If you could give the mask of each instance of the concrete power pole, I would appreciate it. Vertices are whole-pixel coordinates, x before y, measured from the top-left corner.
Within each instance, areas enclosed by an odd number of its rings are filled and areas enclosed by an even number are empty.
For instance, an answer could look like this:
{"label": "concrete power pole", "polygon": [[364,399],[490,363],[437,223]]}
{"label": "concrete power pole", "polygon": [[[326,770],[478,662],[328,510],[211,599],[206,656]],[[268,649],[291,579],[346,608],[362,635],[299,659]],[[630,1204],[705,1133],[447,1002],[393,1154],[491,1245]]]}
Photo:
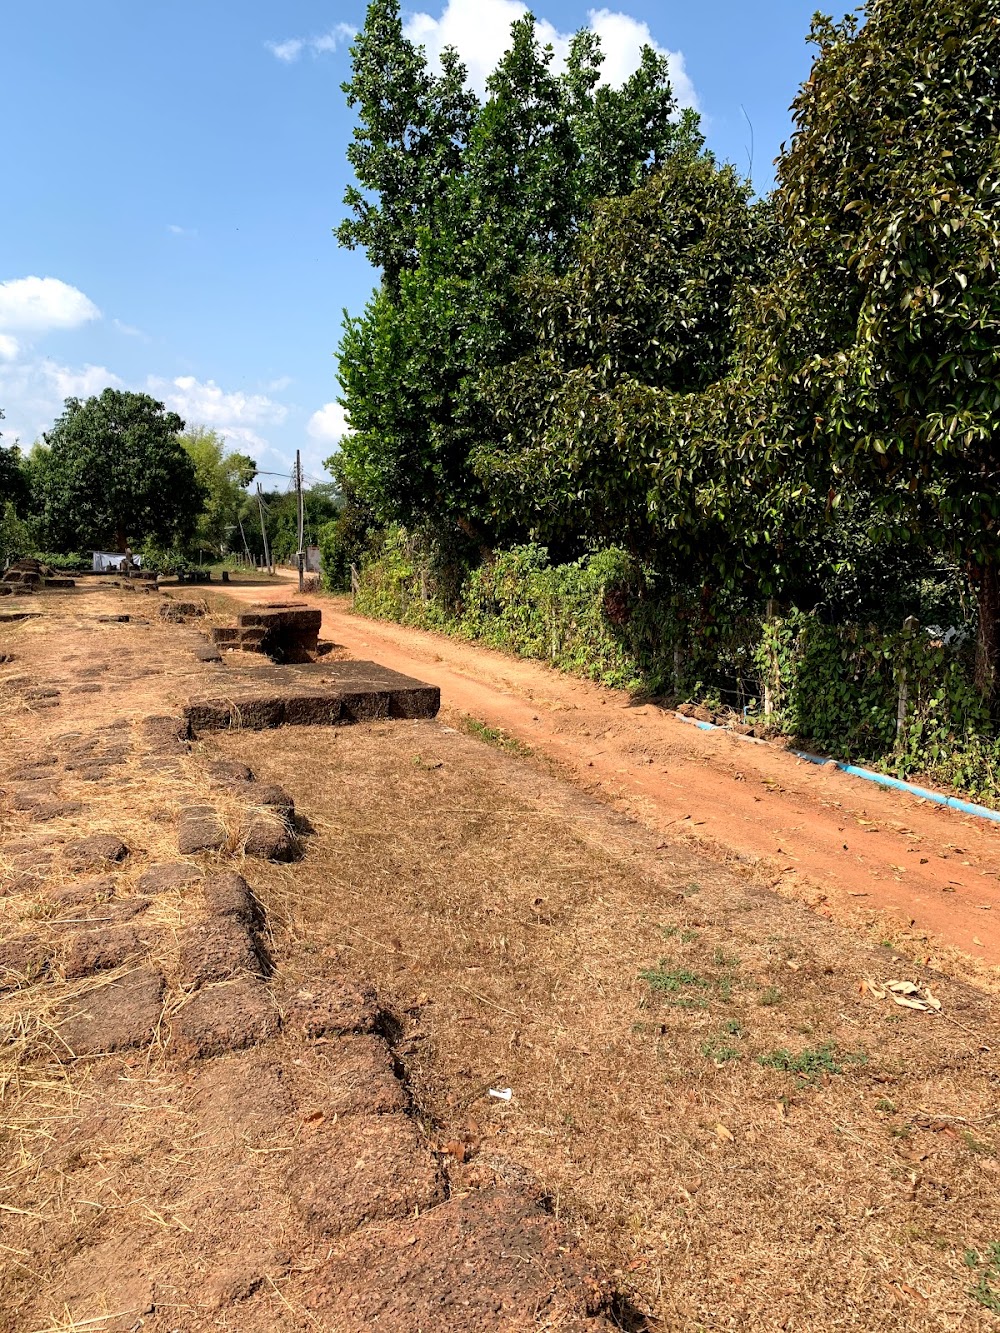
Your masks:
{"label": "concrete power pole", "polygon": [[297,495],[298,525],[298,542],[297,557],[299,581],[299,591],[304,592],[304,565],[305,561],[304,542],[304,505],[302,485],[302,470],[299,450],[296,450],[296,458],[295,475]]}

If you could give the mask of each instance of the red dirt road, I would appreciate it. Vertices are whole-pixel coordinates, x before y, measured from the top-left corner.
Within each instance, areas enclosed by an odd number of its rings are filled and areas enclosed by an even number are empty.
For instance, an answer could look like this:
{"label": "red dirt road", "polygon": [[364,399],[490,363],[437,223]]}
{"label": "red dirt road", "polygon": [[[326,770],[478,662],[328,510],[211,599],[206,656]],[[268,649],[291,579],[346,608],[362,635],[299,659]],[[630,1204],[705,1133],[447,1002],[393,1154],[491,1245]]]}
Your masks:
{"label": "red dirt road", "polygon": [[[360,657],[440,685],[444,720],[450,712],[466,714],[503,731],[559,765],[567,776],[669,841],[690,837],[704,844],[707,851],[743,861],[785,895],[801,899],[825,914],[879,932],[947,971],[975,975],[992,989],[1000,989],[1000,826],[801,761],[777,745],[750,743],[724,731],[703,732],[652,704],[633,705],[627,694],[552,671],[548,667],[434,634],[352,615],[346,599],[318,596],[305,599],[323,610],[323,635]],[[241,601],[283,600],[290,596],[287,588],[232,586],[226,592]]]}

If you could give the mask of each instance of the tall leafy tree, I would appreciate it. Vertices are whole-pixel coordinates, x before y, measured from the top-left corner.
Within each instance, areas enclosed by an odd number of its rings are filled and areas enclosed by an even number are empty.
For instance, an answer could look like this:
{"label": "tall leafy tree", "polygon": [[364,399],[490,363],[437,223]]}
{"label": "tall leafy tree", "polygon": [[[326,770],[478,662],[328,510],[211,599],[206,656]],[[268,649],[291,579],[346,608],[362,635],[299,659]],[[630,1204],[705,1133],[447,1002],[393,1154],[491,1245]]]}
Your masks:
{"label": "tall leafy tree", "polygon": [[779,166],[778,206],[788,241],[789,261],[762,310],[761,335],[770,348],[763,370],[777,391],[756,427],[756,443],[779,464],[824,454],[833,468],[830,504],[855,487],[871,498],[883,533],[914,528],[924,546],[958,558],[977,589],[979,608],[978,680],[985,693],[995,693],[1000,662],[1000,23],[1000,0],[870,0],[866,21],[815,19],[812,34],[819,56],[794,105],[796,133]]}
{"label": "tall leafy tree", "polygon": [[187,429],[180,437],[180,443],[194,465],[196,479],[204,497],[192,542],[220,554],[234,545],[232,538],[246,498],[246,489],[256,476],[257,468],[254,460],[239,452],[226,452],[224,438],[216,431],[196,425]]}
{"label": "tall leafy tree", "polygon": [[[0,446],[0,510],[9,502],[17,512],[24,514],[28,498],[28,485],[20,449],[16,443],[12,446]],[[3,412],[0,408],[0,420],[3,420]]]}
{"label": "tall leafy tree", "polygon": [[42,520],[53,549],[84,549],[89,544],[121,550],[149,539],[166,545],[191,538],[204,499],[193,462],[180,443],[184,420],[147,395],[109,388],[85,401],[67,398],[63,412],[45,438],[47,449],[38,479],[42,492]]}
{"label": "tall leafy tree", "polygon": [[[594,34],[577,35],[565,71],[557,73],[530,14],[513,23],[509,49],[490,78],[485,106],[464,105],[459,133],[447,116],[433,121],[427,106],[455,106],[457,66],[444,65],[449,94],[425,72],[421,50],[397,43],[398,11],[375,0],[355,55],[355,78],[346,86],[351,96],[378,94],[376,111],[364,111],[352,155],[359,178],[376,195],[338,233],[344,243],[365,243],[371,260],[383,268],[383,282],[362,316],[347,319],[340,351],[340,378],[353,429],[343,446],[344,468],[356,493],[385,522],[428,525],[442,532],[461,530],[480,543],[523,531],[514,515],[500,516],[468,462],[472,451],[495,425],[479,389],[481,373],[524,352],[531,335],[519,279],[529,270],[563,272],[597,194],[630,189],[679,144],[701,145],[695,120],[677,117],[665,62],[648,50],[636,75],[621,91],[600,86],[601,52]],[[430,190],[420,169],[426,161],[447,161]],[[427,145],[428,132],[404,126],[435,126],[446,138],[435,152]]]}
{"label": "tall leafy tree", "polygon": [[638,190],[598,206],[594,225],[579,237],[574,263],[565,275],[536,275],[529,287],[535,337],[525,355],[484,377],[483,390],[496,417],[498,442],[479,445],[475,461],[497,507],[513,508],[529,519],[534,533],[550,542],[624,542],[642,559],[687,575],[715,566],[729,569],[743,555],[730,535],[735,508],[746,510],[746,486],[722,464],[729,436],[723,380],[733,370],[745,289],[765,276],[772,229],[766,208],[750,205],[749,189],[733,170],[693,153],[677,153]]}
{"label": "tall leafy tree", "polygon": [[479,102],[465,86],[466,72],[453,49],[442,52],[442,72],[436,77],[428,71],[423,51],[403,35],[398,0],[372,0],[361,32],[352,48],[352,78],[342,85],[350,107],[357,108],[358,120],[347,155],[359,183],[348,187],[344,200],[352,212],[335,230],[340,243],[348,248],[363,247],[371,263],[381,269],[387,290],[396,291],[401,273],[416,264],[418,229],[433,222],[438,206],[458,171]]}

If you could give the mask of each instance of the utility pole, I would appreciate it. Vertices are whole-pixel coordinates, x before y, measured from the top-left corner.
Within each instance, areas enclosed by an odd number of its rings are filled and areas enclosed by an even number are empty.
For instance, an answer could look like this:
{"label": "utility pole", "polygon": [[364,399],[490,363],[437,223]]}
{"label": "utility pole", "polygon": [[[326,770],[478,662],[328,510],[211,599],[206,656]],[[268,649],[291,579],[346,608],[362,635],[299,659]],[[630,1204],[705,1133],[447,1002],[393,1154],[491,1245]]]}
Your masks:
{"label": "utility pole", "polygon": [[302,486],[302,469],[299,449],[296,454],[295,476],[297,495],[298,521],[298,543],[297,556],[299,580],[299,591],[304,592],[304,563],[305,559],[304,544],[304,506]]}
{"label": "utility pole", "polygon": [[251,555],[242,523],[242,519],[238,515],[238,524],[243,542],[244,550],[248,565],[252,567],[254,563]]}
{"label": "utility pole", "polygon": [[269,574],[273,575],[274,571],[272,565],[264,515],[265,508],[260,483],[257,483],[257,494],[265,564]]}

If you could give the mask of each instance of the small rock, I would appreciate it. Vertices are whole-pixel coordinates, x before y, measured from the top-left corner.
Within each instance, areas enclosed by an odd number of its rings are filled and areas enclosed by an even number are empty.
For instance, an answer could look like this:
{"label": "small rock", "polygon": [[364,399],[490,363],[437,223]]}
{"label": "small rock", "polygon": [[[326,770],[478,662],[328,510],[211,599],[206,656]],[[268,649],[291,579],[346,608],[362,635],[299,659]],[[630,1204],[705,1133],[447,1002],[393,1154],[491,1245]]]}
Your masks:
{"label": "small rock", "polygon": [[102,863],[119,863],[128,856],[129,850],[122,840],[111,834],[95,834],[90,836],[69,842],[65,845],[64,852],[65,858],[72,869],[80,870]]}
{"label": "small rock", "polygon": [[70,941],[65,956],[63,968],[67,979],[72,979],[115,968],[147,951],[134,931],[128,926],[111,926],[104,928],[76,933]]}
{"label": "small rock", "polygon": [[33,820],[37,822],[45,822],[59,818],[68,818],[81,812],[84,808],[81,802],[75,801],[38,801],[31,811]]}
{"label": "small rock", "polygon": [[244,839],[244,851],[246,856],[258,859],[280,862],[291,862],[298,853],[297,841],[285,820],[277,814],[263,811],[252,817]]}
{"label": "small rock", "polygon": [[213,762],[208,769],[209,775],[220,784],[227,785],[254,782],[254,774],[248,766],[238,761],[224,759]]}
{"label": "small rock", "polygon": [[354,983],[347,979],[319,979],[300,988],[291,995],[287,1003],[283,1026],[287,1032],[308,1040],[334,1035],[340,1036],[373,1032],[377,1025],[379,1010],[375,993],[370,986]]}
{"label": "small rock", "polygon": [[294,816],[294,800],[280,785],[272,784],[258,786],[250,796],[256,805],[270,807],[281,811],[288,821]]}
{"label": "small rock", "polygon": [[445,1197],[442,1178],[412,1119],[402,1115],[366,1116],[349,1116],[324,1124],[297,1147],[292,1155],[287,1185],[292,1200],[309,1229],[322,1236],[336,1236],[355,1231],[365,1224],[425,1211]]}
{"label": "small rock", "polygon": [[152,866],[140,876],[136,886],[140,894],[156,894],[182,888],[202,878],[202,872],[194,865],[177,862]]}
{"label": "small rock", "polygon": [[28,932],[0,943],[0,992],[18,989],[30,985],[45,972],[49,959],[49,949],[36,932]]}
{"label": "small rock", "polygon": [[164,979],[160,974],[143,968],[116,981],[93,990],[73,1001],[73,1011],[59,1027],[59,1034],[73,1056],[83,1056],[133,1048],[147,1044],[154,1036],[161,1015]]}
{"label": "small rock", "polygon": [[177,841],[178,850],[181,855],[191,855],[199,852],[220,850],[225,847],[228,841],[228,832],[216,812],[210,807],[199,806],[190,808],[183,812],[178,826]]}
{"label": "small rock", "polygon": [[189,926],[179,932],[178,940],[180,952],[179,969],[182,984],[195,988],[214,982],[227,981],[242,975],[261,977],[264,972],[261,958],[247,926],[234,917],[222,917]]}
{"label": "small rock", "polygon": [[203,892],[206,908],[211,915],[218,917],[231,917],[249,926],[260,922],[263,914],[245,879],[235,872],[226,872],[211,877],[205,881]]}
{"label": "small rock", "polygon": [[278,1015],[269,993],[262,982],[241,979],[200,990],[187,1005],[175,1014],[172,1023],[171,1047],[181,1059],[209,1058],[227,1051],[245,1049],[276,1033],[279,1026]]}

